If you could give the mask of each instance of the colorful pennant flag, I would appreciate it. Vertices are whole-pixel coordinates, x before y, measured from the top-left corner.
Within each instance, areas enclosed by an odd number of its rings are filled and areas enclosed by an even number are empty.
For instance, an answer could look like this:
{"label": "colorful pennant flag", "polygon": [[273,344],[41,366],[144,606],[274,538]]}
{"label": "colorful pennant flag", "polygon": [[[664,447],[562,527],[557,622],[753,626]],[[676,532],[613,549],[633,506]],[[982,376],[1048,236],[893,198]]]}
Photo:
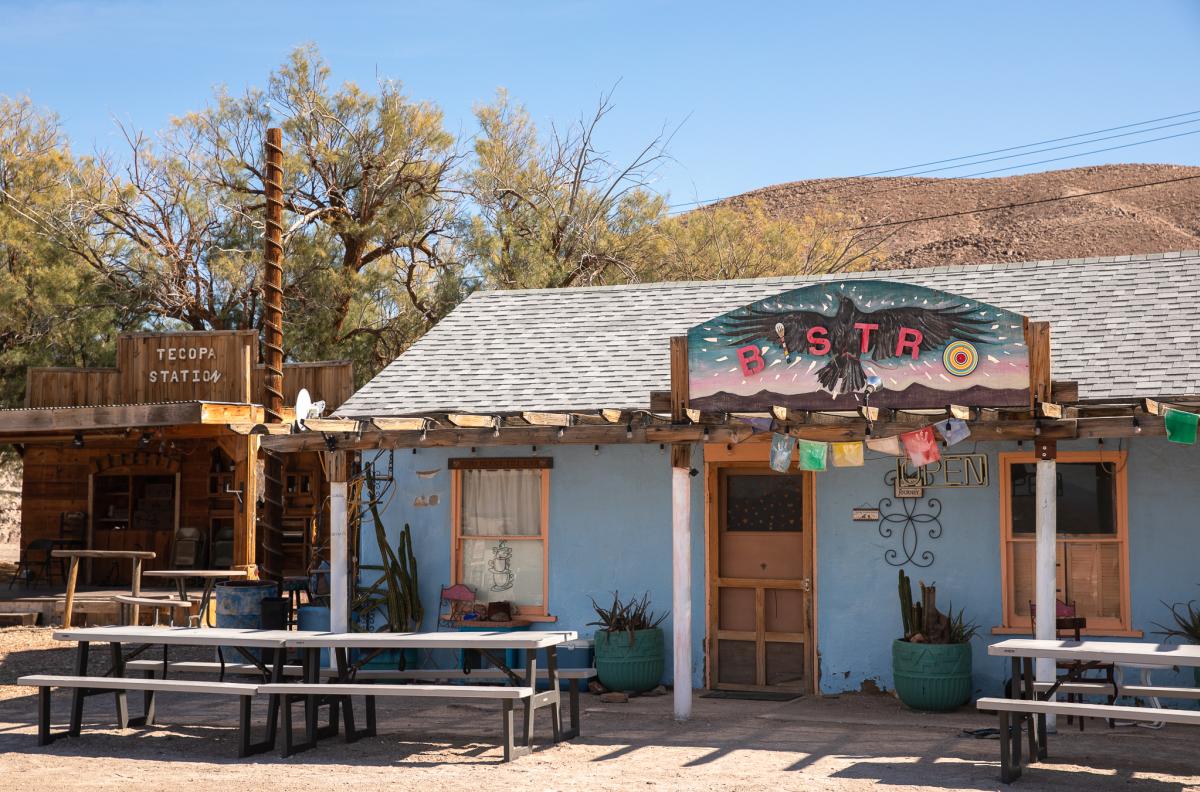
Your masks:
{"label": "colorful pennant flag", "polygon": [[939,422],[934,425],[945,442],[947,446],[952,446],[964,440],[970,436],[970,430],[966,422],[960,419],[955,418],[952,418]]}
{"label": "colorful pennant flag", "polygon": [[770,457],[770,466],[772,470],[782,473],[787,472],[790,468],[793,449],[795,448],[797,439],[787,434],[773,433],[772,438]]}
{"label": "colorful pennant flag", "polygon": [[824,442],[799,439],[799,466],[801,470],[814,471],[825,471],[828,449],[828,444]]}
{"label": "colorful pennant flag", "polygon": [[891,436],[880,438],[866,438],[866,447],[873,451],[894,456],[901,456],[900,442],[898,436]]}
{"label": "colorful pennant flag", "polygon": [[1194,444],[1197,439],[1197,430],[1200,423],[1200,416],[1195,413],[1170,408],[1166,408],[1164,416],[1165,425],[1168,441],[1184,444]]}
{"label": "colorful pennant flag", "polygon": [[933,427],[928,426],[922,429],[902,434],[900,438],[906,453],[914,466],[920,467],[940,460],[940,455]]}
{"label": "colorful pennant flag", "polygon": [[862,442],[836,442],[831,444],[833,465],[837,467],[858,467],[864,465],[864,454]]}

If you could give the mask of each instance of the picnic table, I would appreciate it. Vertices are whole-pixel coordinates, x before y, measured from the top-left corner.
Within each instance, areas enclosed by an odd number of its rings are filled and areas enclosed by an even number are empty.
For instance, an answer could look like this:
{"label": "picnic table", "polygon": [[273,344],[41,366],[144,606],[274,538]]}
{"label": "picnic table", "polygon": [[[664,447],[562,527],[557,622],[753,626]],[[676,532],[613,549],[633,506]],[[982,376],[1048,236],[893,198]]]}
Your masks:
{"label": "picnic table", "polygon": [[[30,675],[17,683],[39,687],[39,744],[45,745],[63,735],[50,732],[50,690],[57,687],[74,690],[68,736],[79,736],[84,699],[100,693],[114,693],[119,727],[152,724],[155,716],[154,693],[168,691],[234,696],[240,698],[239,756],[266,751],[276,743],[278,721],[283,708],[284,755],[315,746],[318,740],[339,733],[339,712],[347,742],[375,733],[375,697],[423,697],[501,701],[506,761],[531,751],[535,713],[549,707],[555,743],[562,739],[557,649],[578,640],[574,631],[466,633],[332,633],[299,631],[179,627],[142,627],[136,625],[55,630],[54,639],[78,641],[75,676]],[[376,651],[412,649],[477,650],[497,664],[492,673],[478,672],[483,680],[502,674],[506,685],[458,685],[473,672],[465,668],[457,678],[438,670],[412,673],[434,679],[452,678],[452,684],[373,684],[376,680],[413,679],[402,670],[360,670]],[[243,655],[247,663],[170,662],[169,646],[230,646]],[[252,697],[263,693],[269,697],[266,739],[252,742],[250,718]],[[101,676],[89,675],[88,658],[91,643],[109,643],[112,659],[111,668]],[[291,705],[304,703],[306,740],[299,743],[293,739]],[[217,681],[194,681],[167,678],[170,671],[200,672],[221,671]],[[144,716],[130,719],[126,697],[128,689],[144,692]],[[355,728],[351,696],[366,697],[366,729]],[[524,705],[524,737],[518,746],[514,737],[513,707],[518,701]],[[524,669],[512,669],[504,663],[505,649],[525,650]],[[545,652],[548,690],[538,692],[537,650]],[[234,673],[260,676],[260,683],[225,682],[227,667]],[[336,670],[321,669],[320,650],[331,649],[336,658]],[[162,647],[162,661],[135,659],[155,645]],[[301,651],[301,667],[286,665],[287,649]],[[329,724],[317,727],[320,706],[329,705]],[[578,733],[578,715],[573,692],[572,730],[568,737]],[[273,650],[268,660],[251,653],[253,649]],[[364,656],[351,659],[351,649],[365,650]],[[144,679],[125,676],[129,672],[142,672]],[[127,653],[128,644],[139,645]]]}
{"label": "picnic table", "polygon": [[[231,646],[258,668],[266,680],[283,681],[284,640],[295,631],[217,628],[120,626],[67,628],[53,632],[54,640],[77,641],[75,676],[32,675],[19,679],[17,683],[39,687],[39,743],[44,745],[64,735],[75,737],[80,735],[84,700],[92,695],[114,693],[118,726],[123,729],[132,726],[153,724],[155,716],[154,693],[168,691],[238,696],[241,702],[239,756],[268,751],[275,743],[280,697],[273,695],[269,698],[266,740],[251,742],[250,705],[252,697],[258,693],[258,685],[223,681],[201,682],[165,678],[169,664],[168,647],[173,646]],[[50,689],[64,686],[73,690],[70,724],[67,733],[50,733]],[[162,678],[153,678],[152,672],[142,679],[126,677],[126,664],[155,645],[162,647]],[[99,676],[89,675],[89,656],[91,643],[109,643],[112,661],[107,672]],[[128,713],[127,690],[143,690],[143,715],[131,719]],[[269,668],[252,653],[252,649],[275,649]],[[126,653],[125,644],[138,644],[138,648]]]}
{"label": "picnic table", "polygon": [[[136,598],[140,596],[140,585],[143,561],[156,558],[156,554],[152,551],[119,550],[71,549],[56,549],[51,551],[51,556],[57,558],[68,558],[70,562],[64,605],[64,626],[69,628],[71,626],[79,562],[81,558],[96,559],[131,560],[133,565],[131,585],[131,595]],[[139,606],[135,604],[133,608],[133,622],[137,622],[139,614]]]}
{"label": "picnic table", "polygon": [[[302,651],[303,685],[286,691],[279,684],[264,688],[275,694],[298,693],[305,694],[306,738],[302,744],[291,740],[290,709],[285,698],[285,741],[283,756],[312,747],[322,735],[317,726],[318,703],[332,696],[340,698],[348,740],[375,734],[374,700],[377,696],[404,697],[491,698],[503,703],[504,754],[506,761],[531,751],[537,709],[550,708],[553,742],[563,740],[560,681],[557,660],[557,647],[578,640],[575,631],[378,633],[292,633],[284,645]],[[387,650],[398,650],[401,659],[398,673],[403,674],[403,651],[407,649],[475,650],[492,662],[512,685],[500,686],[430,685],[413,684],[389,685],[355,683],[358,669],[373,657]],[[320,652],[325,648],[333,651],[337,672],[335,678],[320,683]],[[351,695],[366,696],[366,728],[357,732],[353,722]],[[514,743],[512,707],[516,699],[524,704],[522,745]],[[537,651],[545,652],[548,691],[536,693],[538,676]],[[511,668],[507,659],[510,650],[522,650],[525,657],[523,672]],[[350,662],[350,649],[367,650],[355,663]],[[578,731],[578,713],[573,711],[573,733]]]}
{"label": "picnic table", "polygon": [[222,580],[246,578],[248,573],[243,569],[211,570],[148,570],[143,573],[143,577],[165,578],[175,580],[179,600],[188,601],[187,580],[192,579],[201,579],[203,583],[200,605],[202,623],[212,628],[208,605],[212,598],[216,583]]}
{"label": "picnic table", "polygon": [[[988,655],[1011,658],[1011,698],[982,698],[977,701],[978,709],[999,711],[1001,746],[1001,779],[1007,783],[1018,777],[1021,771],[1021,731],[1023,723],[1027,723],[1030,761],[1047,757],[1046,715],[1055,714],[1135,721],[1168,722],[1200,725],[1200,712],[1192,710],[1167,710],[1120,705],[1114,703],[1122,696],[1137,696],[1175,698],[1199,698],[1200,690],[1193,688],[1174,688],[1143,685],[1130,686],[1084,679],[1080,675],[1087,670],[1114,665],[1169,667],[1200,667],[1200,646],[1185,644],[1161,644],[1109,641],[1072,641],[1025,639],[1009,639],[989,646]],[[1037,657],[1070,663],[1067,675],[1048,683],[1035,682],[1034,661]],[[1095,704],[1052,701],[1059,690],[1084,695],[1100,695],[1108,698],[1108,704]]]}

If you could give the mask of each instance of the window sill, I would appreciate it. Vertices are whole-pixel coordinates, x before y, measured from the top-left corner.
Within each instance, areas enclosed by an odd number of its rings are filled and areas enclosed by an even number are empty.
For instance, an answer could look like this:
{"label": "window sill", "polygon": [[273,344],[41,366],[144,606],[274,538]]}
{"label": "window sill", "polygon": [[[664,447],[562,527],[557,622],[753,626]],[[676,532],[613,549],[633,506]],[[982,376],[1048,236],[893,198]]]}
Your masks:
{"label": "window sill", "polygon": [[[1141,630],[1131,630],[1120,628],[1088,628],[1081,631],[1082,637],[1108,637],[1143,638],[1145,633]],[[1027,627],[993,626],[990,634],[997,635],[1032,635],[1032,630]]]}
{"label": "window sill", "polygon": [[515,618],[522,620],[533,622],[549,623],[553,623],[557,621],[557,617],[553,615],[534,615],[518,614]]}

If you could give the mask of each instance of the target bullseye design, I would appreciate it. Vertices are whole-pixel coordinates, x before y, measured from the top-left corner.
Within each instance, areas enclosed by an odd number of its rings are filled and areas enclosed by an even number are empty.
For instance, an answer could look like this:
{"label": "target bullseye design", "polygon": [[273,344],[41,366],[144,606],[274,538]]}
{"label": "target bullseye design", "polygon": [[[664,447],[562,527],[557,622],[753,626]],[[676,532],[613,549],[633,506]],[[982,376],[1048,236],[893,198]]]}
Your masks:
{"label": "target bullseye design", "polygon": [[954,341],[946,347],[943,356],[943,363],[947,372],[953,376],[962,377],[966,376],[973,372],[978,365],[979,359],[977,350],[971,343],[964,341]]}

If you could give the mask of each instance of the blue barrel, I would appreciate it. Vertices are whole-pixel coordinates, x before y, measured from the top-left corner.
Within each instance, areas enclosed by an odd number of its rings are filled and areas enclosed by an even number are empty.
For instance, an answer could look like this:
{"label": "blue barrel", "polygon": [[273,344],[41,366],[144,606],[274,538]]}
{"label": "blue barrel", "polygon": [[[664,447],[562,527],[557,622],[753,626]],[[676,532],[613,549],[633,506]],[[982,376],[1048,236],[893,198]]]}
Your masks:
{"label": "blue barrel", "polygon": [[216,602],[216,626],[220,628],[262,629],[262,601],[268,597],[278,597],[278,585],[270,581],[255,581],[240,580],[217,583],[215,588]]}
{"label": "blue barrel", "polygon": [[[278,587],[274,582],[254,580],[238,580],[217,583],[215,589],[216,613],[216,627],[221,628],[248,629],[262,629],[262,600],[278,596]],[[222,649],[226,661],[245,662],[245,657],[237,650],[225,645]],[[242,650],[260,659],[263,653],[259,650]]]}
{"label": "blue barrel", "polygon": [[[331,612],[329,607],[316,605],[304,605],[297,608],[297,630],[306,631],[329,632],[331,627]],[[329,649],[321,649],[320,662],[323,667],[331,667]]]}

